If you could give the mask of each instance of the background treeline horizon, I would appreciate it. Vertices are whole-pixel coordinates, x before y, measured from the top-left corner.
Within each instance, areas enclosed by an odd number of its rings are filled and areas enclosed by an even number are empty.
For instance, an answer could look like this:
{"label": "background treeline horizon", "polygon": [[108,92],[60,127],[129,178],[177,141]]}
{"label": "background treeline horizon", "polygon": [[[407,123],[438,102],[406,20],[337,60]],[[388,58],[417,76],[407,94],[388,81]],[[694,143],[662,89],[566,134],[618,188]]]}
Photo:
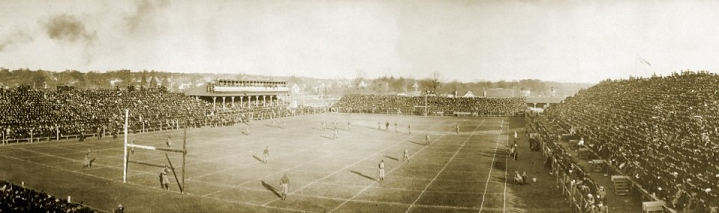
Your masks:
{"label": "background treeline horizon", "polygon": [[594,84],[580,83],[569,83],[544,81],[536,79],[526,79],[514,81],[478,81],[474,82],[442,81],[439,73],[434,73],[431,77],[419,79],[389,76],[374,78],[357,77],[353,79],[323,79],[299,76],[271,76],[240,74],[186,73],[178,73],[150,70],[136,71],[126,70],[115,70],[103,72],[92,71],[82,72],[75,70],[56,71],[0,68],[0,88],[16,88],[23,85],[38,89],[46,88],[53,90],[58,86],[72,86],[76,88],[99,89],[118,89],[125,90],[129,86],[140,88],[165,87],[168,91],[179,92],[186,89],[205,85],[215,79],[245,80],[287,81],[289,86],[296,86],[295,91],[307,94],[336,95],[353,94],[411,94],[417,91],[439,94],[452,94],[456,92],[459,97],[470,91],[476,96],[482,96],[484,91],[501,90],[510,91],[516,96],[522,95],[537,97],[557,96],[564,97],[572,95],[581,89],[589,87]]}

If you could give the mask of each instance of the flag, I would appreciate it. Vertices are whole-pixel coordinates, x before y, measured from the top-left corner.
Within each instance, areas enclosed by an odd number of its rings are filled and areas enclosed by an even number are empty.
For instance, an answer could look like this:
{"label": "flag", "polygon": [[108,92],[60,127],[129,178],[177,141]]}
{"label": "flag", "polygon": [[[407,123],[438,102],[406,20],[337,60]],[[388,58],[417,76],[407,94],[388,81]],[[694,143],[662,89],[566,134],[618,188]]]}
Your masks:
{"label": "flag", "polygon": [[639,57],[639,61],[643,64],[647,65],[648,66],[652,66],[651,63],[647,61],[641,57]]}

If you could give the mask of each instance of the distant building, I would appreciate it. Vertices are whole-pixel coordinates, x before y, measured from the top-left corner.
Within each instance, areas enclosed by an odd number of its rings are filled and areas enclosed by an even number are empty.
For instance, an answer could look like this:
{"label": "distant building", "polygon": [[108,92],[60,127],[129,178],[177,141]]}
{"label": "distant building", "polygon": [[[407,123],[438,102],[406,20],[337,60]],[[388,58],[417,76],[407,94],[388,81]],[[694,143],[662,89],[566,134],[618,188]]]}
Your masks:
{"label": "distant building", "polygon": [[474,93],[472,91],[468,91],[461,97],[467,98],[471,98],[476,97]]}

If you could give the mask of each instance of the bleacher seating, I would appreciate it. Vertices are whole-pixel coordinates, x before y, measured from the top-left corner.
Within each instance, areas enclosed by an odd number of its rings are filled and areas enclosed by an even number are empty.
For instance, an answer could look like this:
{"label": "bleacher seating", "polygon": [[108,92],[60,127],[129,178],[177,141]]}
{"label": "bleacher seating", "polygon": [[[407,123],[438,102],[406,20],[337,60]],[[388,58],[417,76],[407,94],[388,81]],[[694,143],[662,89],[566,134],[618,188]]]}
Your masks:
{"label": "bleacher seating", "polygon": [[513,116],[525,112],[527,109],[524,98],[454,98],[435,96],[426,97],[422,96],[417,96],[411,97],[391,95],[344,95],[333,107],[341,112],[390,114],[424,114],[425,99],[427,106],[427,111],[429,115],[451,115],[455,116],[464,115],[489,116]]}
{"label": "bleacher seating", "polygon": [[562,129],[573,130],[575,136],[584,138],[586,147],[590,149],[611,165],[618,168],[641,187],[662,200],[666,201],[666,205],[681,211],[698,212],[719,206],[718,188],[716,184],[719,180],[719,145],[716,141],[719,136],[719,91],[716,87],[719,83],[719,75],[705,72],[685,72],[669,76],[620,80],[606,80],[567,99],[561,104],[553,105],[546,109],[543,116],[550,123],[559,125]]}

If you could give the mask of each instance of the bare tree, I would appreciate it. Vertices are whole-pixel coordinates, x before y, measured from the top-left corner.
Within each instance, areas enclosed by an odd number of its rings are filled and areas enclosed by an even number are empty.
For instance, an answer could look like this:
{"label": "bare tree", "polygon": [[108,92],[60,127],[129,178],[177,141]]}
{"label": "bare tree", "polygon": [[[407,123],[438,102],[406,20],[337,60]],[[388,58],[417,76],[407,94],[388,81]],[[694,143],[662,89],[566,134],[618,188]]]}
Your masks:
{"label": "bare tree", "polygon": [[425,91],[431,94],[436,94],[441,87],[442,87],[442,83],[440,80],[440,73],[438,72],[433,72],[429,78],[427,78],[420,82],[420,83]]}

